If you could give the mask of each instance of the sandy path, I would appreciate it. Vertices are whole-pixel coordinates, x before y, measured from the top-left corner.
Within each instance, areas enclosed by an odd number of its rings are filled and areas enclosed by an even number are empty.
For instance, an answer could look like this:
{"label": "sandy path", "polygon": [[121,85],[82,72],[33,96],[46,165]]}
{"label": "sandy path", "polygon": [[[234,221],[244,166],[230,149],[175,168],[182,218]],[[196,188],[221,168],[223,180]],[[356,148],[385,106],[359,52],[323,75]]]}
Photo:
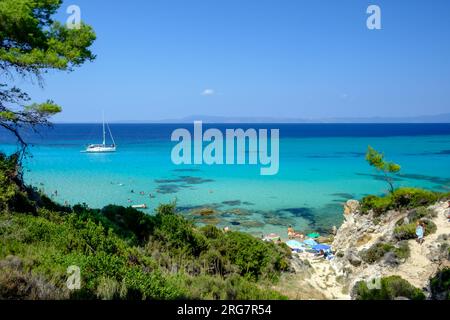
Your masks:
{"label": "sandy path", "polygon": [[437,240],[440,235],[450,235],[450,222],[448,222],[447,216],[448,208],[446,211],[444,205],[436,209],[438,216],[432,220],[436,224],[437,228],[436,233],[425,237],[425,242],[421,245],[415,240],[408,241],[410,249],[410,257],[401,265],[389,274],[394,274],[399,275],[410,282],[410,283],[419,288],[423,288],[427,286],[429,278],[435,274],[439,266],[428,259],[432,256],[432,252],[438,243]]}

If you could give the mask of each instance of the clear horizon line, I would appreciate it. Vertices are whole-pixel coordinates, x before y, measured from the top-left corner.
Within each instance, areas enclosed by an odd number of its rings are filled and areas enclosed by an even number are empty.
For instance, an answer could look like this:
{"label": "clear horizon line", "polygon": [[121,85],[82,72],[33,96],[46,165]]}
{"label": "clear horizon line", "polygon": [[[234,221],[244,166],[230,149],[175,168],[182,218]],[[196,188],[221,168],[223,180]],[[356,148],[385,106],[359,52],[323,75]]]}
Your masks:
{"label": "clear horizon line", "polygon": [[[264,123],[297,124],[324,124],[328,123],[333,124],[345,123],[349,124],[353,123],[358,124],[383,124],[408,123],[412,124],[425,123],[450,123],[450,113],[441,113],[432,115],[403,116],[378,116],[356,117],[345,116],[339,117],[307,118],[295,117],[290,118],[263,116],[259,117],[251,116],[223,116],[201,115],[190,115],[176,119],[170,118],[162,119],[134,120],[130,119],[124,120],[109,120],[106,122],[118,124],[122,123],[129,124],[170,124],[191,123],[195,121],[201,121],[205,123]],[[71,123],[101,123],[101,120],[89,121],[82,120],[78,121],[56,121],[52,122],[56,124]]]}

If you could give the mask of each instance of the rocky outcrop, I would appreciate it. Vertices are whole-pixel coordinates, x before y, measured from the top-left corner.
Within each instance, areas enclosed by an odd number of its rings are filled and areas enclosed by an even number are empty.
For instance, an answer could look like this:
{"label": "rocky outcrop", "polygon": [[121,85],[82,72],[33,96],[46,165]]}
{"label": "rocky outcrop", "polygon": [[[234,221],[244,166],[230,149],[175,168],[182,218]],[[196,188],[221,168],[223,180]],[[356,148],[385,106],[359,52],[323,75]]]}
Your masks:
{"label": "rocky outcrop", "polygon": [[429,218],[436,226],[436,232],[425,237],[425,241],[421,246],[414,239],[399,241],[395,235],[395,228],[401,223],[411,223],[418,215],[414,210],[406,211],[388,211],[379,216],[371,212],[366,214],[362,213],[359,202],[355,200],[349,200],[344,207],[344,222],[337,231],[331,246],[336,251],[335,258],[330,261],[313,258],[300,254],[293,254],[292,265],[292,272],[285,281],[281,281],[279,290],[294,299],[351,299],[352,289],[358,281],[376,281],[380,278],[394,275],[398,275],[414,286],[421,289],[426,293],[430,294],[429,281],[439,271],[449,265],[450,227],[447,216],[450,211],[446,202],[438,203],[428,208],[431,214]]}
{"label": "rocky outcrop", "polygon": [[[331,263],[338,276],[342,277],[345,286],[351,289],[359,280],[367,281],[392,275],[399,275],[413,285],[428,292],[429,279],[440,269],[449,264],[448,257],[448,248],[450,244],[450,224],[447,217],[449,211],[447,202],[438,203],[428,208],[435,213],[430,219],[437,227],[436,232],[426,237],[422,246],[413,239],[401,243],[401,248],[409,253],[409,257],[400,260],[394,250],[401,250],[396,247],[400,242],[394,237],[394,231],[399,222],[410,218],[414,212],[408,211],[390,211],[378,216],[372,213],[362,214],[359,204],[356,200],[349,200],[344,207],[344,222],[338,231],[333,242],[333,247],[337,252],[336,257]],[[385,243],[386,247],[393,248],[393,251],[381,252],[382,257],[375,262],[362,259],[370,248],[376,255],[380,252],[373,249],[377,243],[381,249]]]}

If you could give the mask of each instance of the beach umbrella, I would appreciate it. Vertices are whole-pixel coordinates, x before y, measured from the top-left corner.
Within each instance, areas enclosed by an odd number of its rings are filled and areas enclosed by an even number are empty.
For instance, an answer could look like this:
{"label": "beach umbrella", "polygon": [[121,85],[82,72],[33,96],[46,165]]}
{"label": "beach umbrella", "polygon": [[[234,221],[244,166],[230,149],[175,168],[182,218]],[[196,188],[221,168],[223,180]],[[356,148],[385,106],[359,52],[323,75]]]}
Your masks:
{"label": "beach umbrella", "polygon": [[304,240],[303,243],[308,246],[312,247],[318,244],[315,240],[311,239],[306,239],[308,240]]}
{"label": "beach umbrella", "polygon": [[298,241],[294,240],[290,240],[285,243],[292,249],[298,249],[304,247],[304,244]]}
{"label": "beach umbrella", "polygon": [[318,251],[323,250],[325,251],[331,249],[331,246],[323,244],[317,244],[312,247],[312,249]]}
{"label": "beach umbrella", "polygon": [[320,237],[320,234],[315,232],[313,233],[311,233],[307,235],[307,237],[312,238],[312,239]]}

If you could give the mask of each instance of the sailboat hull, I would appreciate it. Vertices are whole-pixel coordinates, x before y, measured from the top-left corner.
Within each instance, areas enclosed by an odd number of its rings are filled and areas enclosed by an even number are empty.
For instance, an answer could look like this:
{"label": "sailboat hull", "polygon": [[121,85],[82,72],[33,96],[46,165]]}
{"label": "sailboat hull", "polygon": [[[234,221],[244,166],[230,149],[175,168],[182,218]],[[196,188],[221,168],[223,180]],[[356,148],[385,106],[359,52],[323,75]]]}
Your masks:
{"label": "sailboat hull", "polygon": [[117,147],[113,146],[95,145],[91,145],[93,146],[89,146],[85,151],[88,153],[106,153],[115,152]]}
{"label": "sailboat hull", "polygon": [[[103,135],[103,139],[101,144],[89,144],[85,151],[87,153],[108,153],[115,152],[116,150],[116,145],[110,129],[108,124],[107,126],[107,123],[105,128],[105,122],[104,117],[103,115],[102,131]],[[108,130],[112,141],[112,144],[106,144],[106,126]]]}

